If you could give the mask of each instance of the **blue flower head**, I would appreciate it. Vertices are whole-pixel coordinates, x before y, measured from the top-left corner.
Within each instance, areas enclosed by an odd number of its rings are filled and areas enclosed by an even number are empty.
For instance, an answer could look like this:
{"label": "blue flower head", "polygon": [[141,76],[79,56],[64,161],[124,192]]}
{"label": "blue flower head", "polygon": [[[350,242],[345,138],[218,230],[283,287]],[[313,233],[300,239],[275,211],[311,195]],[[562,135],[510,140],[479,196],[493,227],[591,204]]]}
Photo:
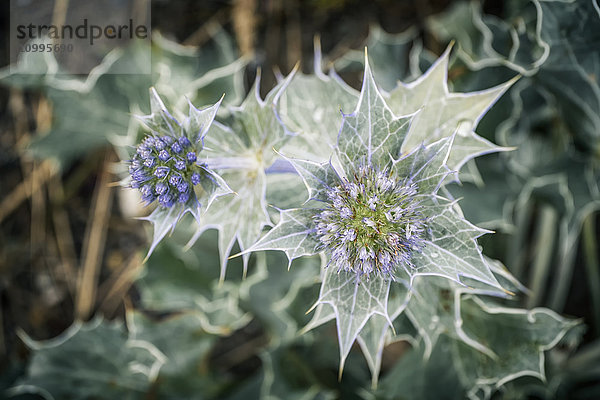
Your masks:
{"label": "blue flower head", "polygon": [[[184,204],[195,199],[193,188],[201,182],[202,176],[207,174],[205,165],[197,162],[197,151],[190,141],[183,135],[176,139],[167,135],[158,136],[154,134],[146,137],[138,147],[136,152],[130,163],[131,187],[139,189],[146,204],[150,204],[156,199],[161,207],[171,207],[177,201]],[[170,142],[174,143],[170,146],[166,146]],[[180,153],[185,151],[185,155]]]}
{"label": "blue flower head", "polygon": [[416,196],[418,192],[417,186],[410,178],[397,176],[388,169],[377,170],[371,166],[362,166],[351,176],[326,189],[327,206],[313,218],[317,236],[323,248],[330,256],[330,264],[339,270],[352,271],[367,277],[376,274],[393,277],[393,270],[396,265],[410,265],[411,252],[421,247],[425,221]]}
{"label": "blue flower head", "polygon": [[169,209],[176,205],[183,205],[185,209],[193,210],[199,208],[202,195],[209,195],[208,204],[218,185],[227,188],[223,181],[215,177],[205,164],[199,161],[199,154],[203,147],[203,139],[215,115],[220,102],[204,110],[198,110],[190,104],[189,116],[180,122],[170,114],[154,90],[152,88],[151,93],[152,114],[141,118],[151,131],[136,148],[135,153],[129,163],[130,187],[139,189],[146,206],[156,201],[161,209]]}

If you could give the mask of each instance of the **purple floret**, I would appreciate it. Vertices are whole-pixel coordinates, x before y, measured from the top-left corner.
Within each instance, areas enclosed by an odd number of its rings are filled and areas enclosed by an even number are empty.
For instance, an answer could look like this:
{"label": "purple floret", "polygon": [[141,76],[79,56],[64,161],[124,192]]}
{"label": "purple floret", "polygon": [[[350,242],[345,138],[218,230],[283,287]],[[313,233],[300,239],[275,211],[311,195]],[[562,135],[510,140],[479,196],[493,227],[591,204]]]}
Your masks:
{"label": "purple floret", "polygon": [[179,144],[184,148],[192,145],[191,144],[191,143],[187,137],[183,136],[182,136],[178,138],[178,140]]}
{"label": "purple floret", "polygon": [[177,187],[182,180],[182,179],[181,175],[177,174],[172,174],[169,178],[169,183],[173,186]]}
{"label": "purple floret", "polygon": [[195,172],[196,173],[193,173],[191,177],[191,181],[193,185],[198,185],[200,182],[201,181],[201,177],[199,173]]}
{"label": "purple floret", "polygon": [[167,161],[169,160],[171,156],[170,155],[167,151],[167,150],[164,149],[159,152],[159,156],[158,156],[161,161]]}
{"label": "purple floret", "polygon": [[181,193],[178,198],[178,202],[180,203],[184,203],[188,202],[189,198],[189,194],[187,193]]}
{"label": "purple floret", "polygon": [[161,195],[165,194],[168,190],[168,186],[164,183],[162,182],[160,182],[156,184],[155,189],[156,194]]}
{"label": "purple floret", "polygon": [[172,196],[169,194],[163,194],[158,197],[158,201],[161,206],[168,208],[172,207],[172,206],[174,203],[173,196]]}
{"label": "purple floret", "polygon": [[186,167],[185,161],[184,161],[180,159],[176,159],[175,164],[174,163],[175,168],[181,171],[185,169]]}
{"label": "purple floret", "polygon": [[154,172],[154,176],[155,176],[158,178],[163,178],[169,173],[170,169],[171,168],[166,167],[162,166],[164,167],[157,167]]}
{"label": "purple floret", "polygon": [[193,163],[197,160],[197,156],[195,152],[188,152],[186,157],[188,162]]}
{"label": "purple floret", "polygon": [[176,153],[181,153],[183,150],[182,146],[177,142],[174,142],[171,146],[171,150]]}

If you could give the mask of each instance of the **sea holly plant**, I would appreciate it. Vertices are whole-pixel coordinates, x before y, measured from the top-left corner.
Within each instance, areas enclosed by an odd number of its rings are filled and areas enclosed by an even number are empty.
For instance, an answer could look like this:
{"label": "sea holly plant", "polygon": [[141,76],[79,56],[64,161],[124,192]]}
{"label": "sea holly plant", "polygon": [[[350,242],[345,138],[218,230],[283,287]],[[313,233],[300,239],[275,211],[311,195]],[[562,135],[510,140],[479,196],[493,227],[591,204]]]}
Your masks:
{"label": "sea holly plant", "polygon": [[149,254],[167,233],[172,230],[185,213],[190,213],[199,221],[203,209],[208,208],[215,198],[232,192],[221,177],[210,169],[201,159],[200,153],[204,145],[204,138],[215,116],[221,101],[202,110],[197,109],[190,102],[188,116],[180,121],[171,115],[154,89],[150,90],[152,114],[139,118],[151,131],[136,148],[132,159],[127,162],[130,176],[124,183],[128,186],[139,190],[142,200],[148,205],[157,202],[157,207],[146,219],[154,224],[154,232]]}
{"label": "sea holly plant", "polygon": [[[322,74],[317,51],[315,76],[291,73],[262,99],[259,93],[259,77],[241,106],[230,108],[227,118],[214,121],[217,105],[200,110],[190,105],[189,117],[175,119],[153,91],[153,115],[141,119],[154,132],[140,144],[130,163],[131,181],[147,203],[158,203],[149,219],[156,225],[151,251],[188,211],[194,215],[195,233],[186,247],[191,248],[206,230],[213,227],[219,232],[220,280],[225,278],[228,258],[236,241],[241,251],[245,276],[251,253],[267,250],[284,250],[291,266],[293,259],[318,254],[324,259],[319,277],[320,288],[312,321],[303,328],[306,332],[335,318],[340,352],[340,377],[354,341],[359,343],[371,372],[374,387],[378,382],[384,346],[392,341],[407,340],[427,358],[435,356],[437,339],[444,336],[464,347],[468,360],[455,361],[457,365],[485,362],[493,366],[496,353],[485,345],[487,337],[474,339],[460,328],[462,295],[506,297],[525,290],[501,265],[483,256],[476,239],[487,232],[466,221],[457,202],[445,197],[445,185],[456,180],[456,170],[469,160],[484,153],[504,150],[477,136],[474,130],[480,118],[513,81],[476,93],[450,93],[447,84],[448,50],[421,78],[410,84],[401,83],[389,93],[379,91],[366,56],[363,83],[360,93],[349,87],[333,72]],[[519,374],[518,368],[497,367],[484,378],[465,370],[470,380],[463,382],[465,388],[480,387],[485,382],[504,382]],[[574,324],[559,319],[550,344],[538,346],[531,351],[534,362]],[[278,217],[268,210],[274,199],[289,198],[285,205],[293,204],[303,185],[308,192],[308,200],[279,210]],[[269,284],[264,268],[248,277],[248,285],[257,278]],[[475,308],[474,318],[487,318],[484,308]],[[526,320],[515,323],[516,329],[529,330]],[[542,377],[544,369],[537,369],[530,374]],[[548,326],[544,323],[535,326],[536,332]]]}
{"label": "sea holly plant", "polygon": [[288,159],[303,179],[310,197],[302,208],[283,210],[278,224],[247,251],[283,250],[290,259],[323,252],[328,259],[317,305],[326,304],[332,307],[337,324],[341,357],[340,373],[353,342],[370,319],[378,314],[391,326],[392,320],[388,308],[388,298],[392,284],[410,289],[414,278],[420,275],[436,275],[459,282],[467,278],[483,283],[500,296],[504,291],[477,246],[476,238],[486,232],[465,221],[456,204],[442,197],[439,188],[455,174],[447,165],[455,134],[427,145],[421,144],[409,152],[401,151],[410,128],[418,113],[401,116],[395,116],[378,90],[366,59],[362,89],[354,112],[343,116],[335,150],[329,162],[320,163],[298,159]]}
{"label": "sea holly plant", "polygon": [[[484,345],[488,337],[474,339],[460,329],[462,294],[504,296],[522,290],[503,269],[481,255],[476,239],[486,232],[465,220],[457,203],[445,198],[441,189],[456,177],[455,171],[467,161],[484,153],[504,150],[477,136],[474,130],[481,116],[514,81],[476,93],[450,93],[446,82],[450,48],[414,83],[400,84],[388,93],[380,92],[367,61],[360,93],[347,86],[332,70],[328,76],[322,73],[317,51],[314,75],[289,74],[263,100],[259,94],[259,78],[243,104],[229,109],[227,117],[214,122],[220,102],[200,110],[190,104],[188,116],[169,112],[155,91],[151,91],[152,114],[141,119],[151,133],[144,138],[129,162],[130,176],[126,183],[140,192],[143,202],[157,206],[148,218],[155,227],[150,253],[187,211],[193,215],[196,232],[188,244],[190,248],[208,227],[219,230],[220,279],[225,277],[227,259],[236,241],[241,249],[245,274],[250,254],[262,250],[284,250],[290,262],[299,257],[320,253],[325,261],[319,277],[321,284],[313,320],[304,328],[305,332],[335,318],[341,357],[340,374],[355,340],[361,346],[375,383],[381,369],[383,348],[391,341],[408,339],[415,348],[423,348],[424,358],[433,357],[438,339],[443,335],[467,347],[462,365],[479,362],[477,357],[489,357],[493,365],[495,352]],[[267,209],[271,199],[290,193],[295,184],[303,181],[310,198],[301,206],[282,209],[278,219]],[[488,373],[488,382],[502,382],[520,372],[514,369],[498,368]],[[465,382],[464,387],[475,387],[481,376],[471,374],[475,382]],[[273,221],[277,224],[261,238],[261,231]],[[474,312],[476,318],[485,318],[481,307]],[[559,321],[557,333],[569,325]],[[263,268],[260,279],[269,284]],[[531,353],[539,357],[541,345]],[[233,299],[237,290],[231,290],[228,299]],[[517,329],[529,329],[523,321]],[[278,182],[288,181],[288,185],[280,188]],[[339,113],[353,108],[352,114]]]}
{"label": "sea holly plant", "polygon": [[[276,162],[278,157],[274,149],[280,148],[294,133],[282,124],[277,111],[280,98],[294,75],[293,71],[288,77],[268,93],[264,101],[260,95],[260,74],[258,75],[251,91],[241,105],[230,109],[230,117],[221,123],[216,122],[211,126],[209,135],[206,139],[207,153],[207,163],[220,173],[236,195],[216,201],[210,212],[201,219],[196,233],[189,242],[188,246],[192,245],[207,228],[216,228],[219,232],[219,251],[221,259],[221,280],[225,277],[227,261],[233,247],[237,243],[243,251],[259,239],[263,227],[271,225],[266,199],[267,183],[266,171],[277,172],[280,167]],[[245,272],[247,268],[249,254],[243,256]]]}
{"label": "sea holly plant", "polygon": [[[109,257],[111,272],[97,291],[98,310],[107,312],[132,284],[123,308],[126,326],[99,319],[75,323],[55,340],[42,342],[19,335],[31,351],[28,364],[8,395],[36,393],[43,398],[272,398],[525,398],[585,397],[569,391],[569,381],[585,382],[582,392],[597,390],[588,383],[597,377],[598,345],[574,358],[568,354],[582,339],[582,324],[539,306],[547,301],[558,312],[571,285],[570,270],[584,258],[596,320],[600,322],[595,207],[600,197],[597,164],[597,52],[590,51],[600,11],[595,1],[563,2],[534,0],[504,7],[505,21],[486,17],[475,3],[424,25],[428,36],[451,44],[439,58],[422,47],[422,28],[390,35],[375,27],[366,41],[373,63],[364,62],[361,49],[323,62],[317,42],[313,74],[277,75],[278,85],[261,97],[259,77],[244,101],[239,91],[247,59],[236,59],[233,43],[206,23],[211,43],[200,50],[171,42],[154,31],[151,77],[110,75],[114,65],[137,60],[135,53],[111,54],[87,79],[65,76],[0,73],[1,82],[24,88],[41,87],[53,107],[53,129],[28,148],[38,157],[58,157],[64,166],[109,139],[130,170],[124,182],[146,207],[154,230],[146,262],[113,269],[116,257]],[[364,73],[359,91],[339,78]],[[585,342],[597,336],[599,323],[586,332]],[[503,229],[502,235],[479,237],[490,232],[480,228]],[[26,64],[44,69],[50,57],[38,55],[47,62]],[[539,290],[549,282],[556,284],[553,293]],[[485,194],[467,188],[485,184]],[[526,289],[507,269],[532,286]],[[587,298],[573,281],[578,298]],[[105,355],[117,354],[117,364]]]}

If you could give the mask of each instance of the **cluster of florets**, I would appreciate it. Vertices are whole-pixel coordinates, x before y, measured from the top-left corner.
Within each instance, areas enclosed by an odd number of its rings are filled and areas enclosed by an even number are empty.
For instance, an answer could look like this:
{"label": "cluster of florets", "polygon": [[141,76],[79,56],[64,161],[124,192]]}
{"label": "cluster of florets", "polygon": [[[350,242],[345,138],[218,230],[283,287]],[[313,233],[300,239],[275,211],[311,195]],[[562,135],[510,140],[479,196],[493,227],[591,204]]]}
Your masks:
{"label": "cluster of florets", "polygon": [[193,187],[199,183],[205,171],[203,166],[197,163],[197,154],[188,138],[184,136],[176,137],[168,136],[147,136],[136,149],[136,153],[130,162],[129,171],[132,179],[130,186],[139,189],[143,199],[148,205],[157,199],[161,207],[171,207],[178,202],[184,204],[195,199]]}
{"label": "cluster of florets", "polygon": [[315,217],[318,238],[330,255],[330,264],[341,270],[353,271],[360,275],[377,274],[393,278],[394,268],[399,265],[410,265],[411,252],[421,248],[425,222],[417,197],[417,185],[408,178],[398,180],[387,170],[378,171],[371,167],[364,167],[347,180],[343,180],[339,185],[328,189],[327,194],[330,204]]}

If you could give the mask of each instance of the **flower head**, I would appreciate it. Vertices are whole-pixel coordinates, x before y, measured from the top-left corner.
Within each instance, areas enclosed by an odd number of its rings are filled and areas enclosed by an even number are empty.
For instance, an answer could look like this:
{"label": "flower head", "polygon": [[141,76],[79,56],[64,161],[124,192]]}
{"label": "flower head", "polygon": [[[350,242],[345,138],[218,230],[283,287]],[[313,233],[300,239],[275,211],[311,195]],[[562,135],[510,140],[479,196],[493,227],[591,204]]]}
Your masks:
{"label": "flower head", "polygon": [[377,171],[371,166],[361,167],[350,179],[340,181],[338,185],[328,188],[326,192],[329,201],[327,207],[313,217],[318,238],[323,248],[330,255],[330,264],[341,270],[353,271],[360,275],[378,274],[391,277],[396,266],[409,264],[412,250],[418,250],[422,245],[421,238],[426,220],[421,211],[419,202],[416,197],[417,185],[408,178],[395,176],[388,170]]}
{"label": "flower head", "polygon": [[176,202],[185,203],[195,198],[192,188],[201,182],[201,178],[205,173],[205,166],[196,163],[197,155],[192,143],[185,137],[174,138],[168,135],[160,136],[151,135],[145,138],[137,148],[133,159],[129,161],[129,170],[132,180],[130,186],[139,189],[142,195],[142,199],[148,204],[158,199],[159,205],[167,208],[173,206]]}

